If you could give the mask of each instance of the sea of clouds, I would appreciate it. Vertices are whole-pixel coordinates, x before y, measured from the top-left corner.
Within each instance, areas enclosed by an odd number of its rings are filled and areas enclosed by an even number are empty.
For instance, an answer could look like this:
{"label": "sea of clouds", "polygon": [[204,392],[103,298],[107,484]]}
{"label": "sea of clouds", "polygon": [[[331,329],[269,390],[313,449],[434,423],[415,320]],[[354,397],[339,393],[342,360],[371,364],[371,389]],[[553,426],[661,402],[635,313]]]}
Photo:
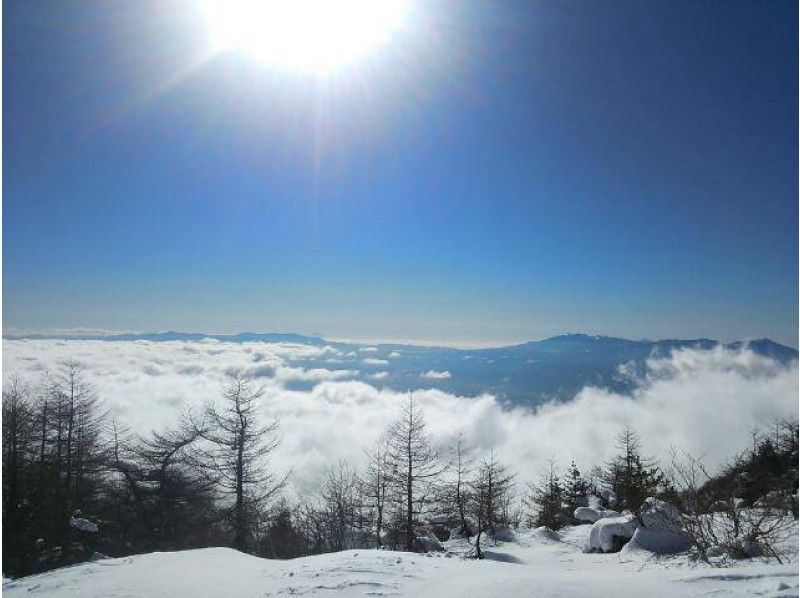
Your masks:
{"label": "sea of clouds", "polygon": [[[363,461],[363,451],[396,417],[406,394],[381,387],[381,371],[361,374],[353,369],[336,369],[338,348],[282,343],[177,342],[52,340],[3,340],[4,376],[17,375],[35,391],[39,380],[68,358],[77,361],[107,407],[135,432],[143,434],[170,424],[187,407],[199,412],[204,403],[217,400],[228,373],[240,369],[264,389],[262,410],[265,417],[279,419],[281,443],[273,458],[276,469],[292,471],[291,479],[298,492],[311,490],[325,465],[343,457],[358,465]],[[573,458],[583,470],[613,455],[615,435],[626,425],[639,431],[645,451],[666,461],[674,448],[700,455],[713,467],[747,446],[753,425],[767,426],[776,417],[798,417],[798,364],[785,365],[747,350],[733,351],[720,348],[710,351],[684,350],[648,361],[646,375],[638,377],[636,390],[628,396],[586,386],[569,402],[547,404],[535,409],[503,407],[493,396],[461,397],[425,387],[425,381],[444,375],[433,371],[422,377],[413,398],[424,410],[433,442],[444,449],[457,432],[462,431],[480,452],[492,449],[517,472],[521,482],[535,478],[551,457],[565,467]],[[299,361],[325,357],[332,368],[297,367]]]}

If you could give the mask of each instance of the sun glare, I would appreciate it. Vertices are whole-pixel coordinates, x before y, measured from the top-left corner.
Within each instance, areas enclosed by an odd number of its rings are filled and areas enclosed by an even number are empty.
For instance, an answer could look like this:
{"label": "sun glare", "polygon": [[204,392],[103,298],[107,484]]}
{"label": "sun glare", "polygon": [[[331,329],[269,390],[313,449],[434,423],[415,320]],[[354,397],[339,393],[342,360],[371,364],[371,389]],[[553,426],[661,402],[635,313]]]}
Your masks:
{"label": "sun glare", "polygon": [[213,46],[216,51],[238,50],[246,52],[272,66],[287,69],[325,73],[352,63],[391,39],[406,17],[407,3],[401,0],[204,0],[203,10],[209,29]]}

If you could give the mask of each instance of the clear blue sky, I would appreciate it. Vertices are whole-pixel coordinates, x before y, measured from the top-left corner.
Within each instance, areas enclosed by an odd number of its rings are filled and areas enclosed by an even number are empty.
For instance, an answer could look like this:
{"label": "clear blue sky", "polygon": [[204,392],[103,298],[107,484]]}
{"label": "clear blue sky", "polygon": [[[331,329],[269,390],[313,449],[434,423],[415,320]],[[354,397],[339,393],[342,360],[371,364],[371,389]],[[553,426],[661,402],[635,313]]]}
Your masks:
{"label": "clear blue sky", "polygon": [[771,338],[797,347],[798,103],[797,2],[599,0],[490,3],[430,2],[416,9],[405,36],[359,65],[322,81],[312,75],[277,71],[239,52],[199,58],[208,36],[198,11],[176,2],[7,2],[3,3],[3,321],[5,331],[80,327],[145,330],[316,332],[338,338],[449,341],[478,344],[539,338],[569,330],[633,337]]}

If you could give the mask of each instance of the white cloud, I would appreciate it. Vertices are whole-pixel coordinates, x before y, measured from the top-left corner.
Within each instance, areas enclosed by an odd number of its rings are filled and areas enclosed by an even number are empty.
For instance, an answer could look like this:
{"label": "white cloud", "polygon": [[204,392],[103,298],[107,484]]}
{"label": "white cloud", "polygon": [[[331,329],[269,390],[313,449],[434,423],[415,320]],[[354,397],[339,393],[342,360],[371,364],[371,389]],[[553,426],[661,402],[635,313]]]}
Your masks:
{"label": "white cloud", "polygon": [[[584,388],[571,402],[545,405],[538,409],[506,408],[491,395],[467,398],[432,389],[414,391],[415,400],[424,408],[433,440],[443,447],[457,430],[463,430],[480,451],[492,448],[519,473],[520,482],[531,479],[552,455],[564,466],[573,458],[583,469],[607,459],[613,451],[614,437],[623,426],[630,425],[639,431],[645,452],[666,458],[672,445],[705,456],[712,466],[746,446],[750,429],[756,423],[766,424],[774,417],[797,416],[798,376],[797,364],[787,367],[748,351],[735,352],[719,349],[712,351],[683,350],[664,358],[652,359],[633,396],[624,396],[596,388]],[[17,372],[24,378],[35,380],[67,358],[78,359],[101,398],[138,433],[172,422],[176,411],[186,404],[198,409],[204,402],[217,399],[228,370],[240,369],[257,378],[265,390],[263,409],[266,416],[279,418],[282,441],[274,460],[278,468],[293,469],[292,479],[300,490],[309,489],[325,463],[344,457],[360,464],[364,449],[395,418],[407,394],[349,379],[360,374],[353,370],[290,367],[287,362],[320,352],[320,348],[286,344],[224,343],[4,340],[3,363],[5,375]],[[303,381],[313,385],[309,390],[287,390],[286,382]],[[371,374],[376,381],[384,378],[382,371]]]}
{"label": "white cloud", "polygon": [[439,380],[448,379],[452,377],[451,372],[447,371],[442,371],[430,370],[420,374],[421,378],[432,380]]}
{"label": "white cloud", "polygon": [[386,365],[389,363],[387,360],[374,358],[367,358],[363,360],[363,364],[368,365]]}
{"label": "white cloud", "polygon": [[331,370],[323,368],[305,369],[301,368],[280,366],[276,371],[274,377],[280,382],[292,380],[319,382],[327,380],[339,380],[351,378],[358,375],[358,370]]}

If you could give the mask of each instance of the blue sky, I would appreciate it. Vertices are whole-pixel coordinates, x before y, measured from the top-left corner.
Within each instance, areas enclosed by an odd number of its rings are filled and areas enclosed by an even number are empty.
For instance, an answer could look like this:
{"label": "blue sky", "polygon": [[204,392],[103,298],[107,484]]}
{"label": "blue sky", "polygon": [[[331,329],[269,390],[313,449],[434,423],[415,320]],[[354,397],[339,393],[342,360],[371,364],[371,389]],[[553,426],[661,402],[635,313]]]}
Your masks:
{"label": "blue sky", "polygon": [[6,331],[81,327],[134,330],[259,331],[315,332],[338,338],[423,340],[483,344],[539,338],[570,330],[633,337],[771,338],[797,347],[797,126],[797,8],[795,2],[641,1],[587,2],[427,3],[413,10],[402,35],[367,59],[327,78],[277,70],[238,52],[208,55],[205,24],[193,5],[175,2],[43,3],[16,0],[3,3],[3,326]]}

